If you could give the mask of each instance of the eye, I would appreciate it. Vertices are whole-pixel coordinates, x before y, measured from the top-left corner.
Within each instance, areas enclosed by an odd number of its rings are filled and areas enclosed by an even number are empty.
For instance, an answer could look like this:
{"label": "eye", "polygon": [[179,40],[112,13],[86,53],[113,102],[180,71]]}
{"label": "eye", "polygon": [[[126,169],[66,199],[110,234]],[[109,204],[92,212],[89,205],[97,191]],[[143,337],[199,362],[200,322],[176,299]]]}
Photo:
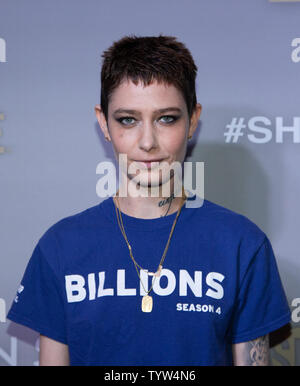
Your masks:
{"label": "eye", "polygon": [[162,122],[167,124],[175,122],[179,117],[170,115],[167,115],[163,116],[159,119],[163,121]]}
{"label": "eye", "polygon": [[120,117],[122,118],[118,118],[117,121],[123,125],[125,126],[129,126],[133,124],[135,120],[135,118],[131,117]]}

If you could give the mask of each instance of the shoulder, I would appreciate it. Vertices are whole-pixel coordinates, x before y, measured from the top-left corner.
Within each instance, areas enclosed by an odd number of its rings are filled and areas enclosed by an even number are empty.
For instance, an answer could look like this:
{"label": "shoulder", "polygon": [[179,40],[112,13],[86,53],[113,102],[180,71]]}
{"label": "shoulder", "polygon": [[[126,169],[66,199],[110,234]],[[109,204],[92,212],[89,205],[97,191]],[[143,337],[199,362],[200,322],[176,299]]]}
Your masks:
{"label": "shoulder", "polygon": [[74,232],[82,232],[82,230],[96,229],[94,227],[105,226],[107,218],[104,216],[104,212],[100,209],[107,206],[109,201],[110,197],[105,199],[101,202],[97,204],[80,211],[68,216],[62,218],[48,228],[42,237],[44,239],[56,235],[63,233]]}
{"label": "shoulder", "polygon": [[218,239],[220,238],[223,242],[234,240],[238,241],[241,243],[246,243],[248,246],[252,244],[257,246],[262,244],[266,237],[266,235],[260,227],[246,215],[242,214],[206,199],[204,199],[202,206],[194,209],[195,213],[194,217],[197,223],[201,224],[201,230],[206,229],[206,234]]}
{"label": "shoulder", "polygon": [[61,259],[69,259],[82,249],[93,243],[97,243],[97,232],[106,225],[100,207],[101,203],[88,208],[71,215],[62,218],[50,226],[42,235],[38,241],[37,246],[42,255],[48,262],[52,266],[59,266]]}
{"label": "shoulder", "polygon": [[94,206],[93,206],[71,215],[64,217],[60,219],[49,227],[41,237],[41,241],[45,241],[49,238],[53,237],[63,232],[74,231],[78,230],[83,227],[95,223],[95,221],[99,221],[97,214],[99,214],[99,204]]}

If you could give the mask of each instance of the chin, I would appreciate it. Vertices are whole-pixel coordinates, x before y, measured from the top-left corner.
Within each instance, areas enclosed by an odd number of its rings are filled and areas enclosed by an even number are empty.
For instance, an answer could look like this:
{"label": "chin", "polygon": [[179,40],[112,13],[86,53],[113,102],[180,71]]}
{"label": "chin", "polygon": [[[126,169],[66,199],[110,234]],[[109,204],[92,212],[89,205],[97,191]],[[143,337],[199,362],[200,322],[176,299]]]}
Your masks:
{"label": "chin", "polygon": [[[128,176],[130,181],[129,183],[130,187],[130,189],[134,189],[135,186],[137,191],[145,190],[147,193],[149,190],[148,197],[151,193],[150,188],[152,188],[154,196],[159,197],[159,193],[158,189],[162,187],[162,185],[164,189],[163,192],[162,192],[164,196],[169,196],[171,193],[171,180],[168,175],[167,178],[162,178],[160,174],[161,173],[152,173],[151,178],[150,177],[150,173],[148,177],[148,175],[142,175],[145,173],[141,173],[138,177]],[[156,192],[157,189],[157,193]]]}

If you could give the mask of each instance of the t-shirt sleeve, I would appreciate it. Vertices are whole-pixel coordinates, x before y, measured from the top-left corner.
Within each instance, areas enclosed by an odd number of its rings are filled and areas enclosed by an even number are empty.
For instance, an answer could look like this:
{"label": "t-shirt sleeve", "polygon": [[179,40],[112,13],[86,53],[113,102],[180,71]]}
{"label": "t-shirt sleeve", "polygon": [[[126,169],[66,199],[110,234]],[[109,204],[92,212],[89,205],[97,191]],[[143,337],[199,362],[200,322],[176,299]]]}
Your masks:
{"label": "t-shirt sleeve", "polygon": [[249,341],[265,335],[281,327],[290,322],[290,311],[278,270],[272,247],[267,237],[265,237],[263,242],[255,255],[251,260],[244,274],[241,282],[236,306],[233,319],[231,341],[233,343],[237,343]]}
{"label": "t-shirt sleeve", "polygon": [[7,318],[15,322],[26,326],[48,337],[63,343],[67,344],[65,329],[64,307],[62,297],[62,292],[57,277],[47,261],[38,242],[34,250],[27,266],[16,296],[8,313]]}

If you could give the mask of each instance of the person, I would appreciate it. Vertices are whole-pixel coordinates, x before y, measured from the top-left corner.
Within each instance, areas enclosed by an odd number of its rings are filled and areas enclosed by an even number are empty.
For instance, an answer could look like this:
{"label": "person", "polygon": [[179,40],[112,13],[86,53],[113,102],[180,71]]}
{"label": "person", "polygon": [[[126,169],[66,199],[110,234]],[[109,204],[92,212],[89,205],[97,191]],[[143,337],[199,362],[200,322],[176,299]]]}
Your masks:
{"label": "person", "polygon": [[[115,42],[104,53],[101,74],[101,104],[95,106],[95,113],[104,136],[111,144],[118,162],[125,154],[127,166],[120,162],[123,178],[117,191],[94,206],[62,219],[50,227],[40,238],[31,256],[16,297],[8,314],[8,318],[40,332],[40,365],[133,365],[137,366],[174,365],[217,366],[248,365],[268,365],[269,347],[268,334],[290,322],[290,313],[271,244],[265,233],[248,218],[205,199],[196,208],[187,205],[193,197],[180,180],[178,170],[173,165],[184,164],[189,140],[195,134],[202,107],[197,101],[195,87],[197,67],[188,48],[173,36],[126,36]],[[151,188],[156,194],[148,194]]]}

